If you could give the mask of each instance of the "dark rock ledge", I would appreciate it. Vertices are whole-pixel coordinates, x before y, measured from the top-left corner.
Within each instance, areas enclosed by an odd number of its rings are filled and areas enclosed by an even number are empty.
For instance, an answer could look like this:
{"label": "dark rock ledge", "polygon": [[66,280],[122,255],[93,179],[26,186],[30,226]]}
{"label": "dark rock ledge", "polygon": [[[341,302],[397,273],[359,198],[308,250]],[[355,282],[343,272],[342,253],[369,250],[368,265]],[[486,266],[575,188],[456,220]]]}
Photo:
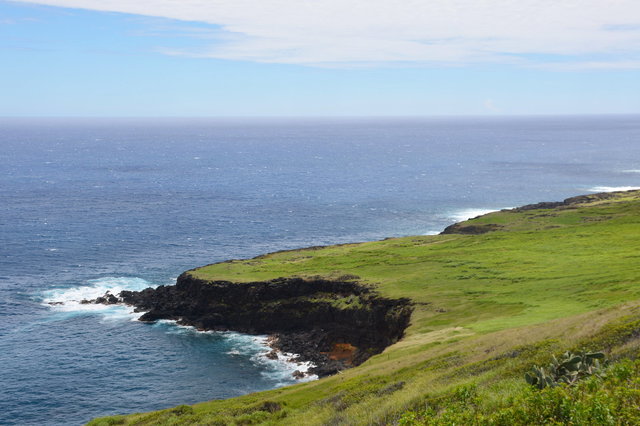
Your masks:
{"label": "dark rock ledge", "polygon": [[409,299],[391,299],[381,297],[368,287],[353,281],[334,281],[322,279],[283,278],[262,282],[236,283],[225,281],[209,281],[196,279],[187,272],[178,277],[176,285],[149,288],[141,291],[122,291],[118,296],[108,295],[86,303],[124,303],[135,307],[136,312],[145,312],[139,320],[151,322],[162,319],[176,320],[179,324],[193,326],[200,330],[234,331],[251,334],[272,334],[272,346],[279,351],[299,354],[298,361],[312,361],[316,366],[309,371],[322,377],[333,374],[345,368],[358,365],[400,339],[409,323],[412,309]]}

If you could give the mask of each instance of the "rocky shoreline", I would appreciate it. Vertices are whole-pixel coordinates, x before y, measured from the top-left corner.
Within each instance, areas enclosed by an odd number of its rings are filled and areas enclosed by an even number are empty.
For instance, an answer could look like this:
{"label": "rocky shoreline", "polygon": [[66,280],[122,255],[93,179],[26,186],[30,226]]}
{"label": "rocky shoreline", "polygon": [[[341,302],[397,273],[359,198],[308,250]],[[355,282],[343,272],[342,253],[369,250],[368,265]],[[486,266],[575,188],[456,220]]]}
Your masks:
{"label": "rocky shoreline", "polygon": [[[307,372],[321,377],[334,374],[343,369],[358,365],[400,339],[408,326],[413,308],[410,299],[393,299],[381,297],[371,288],[357,282],[357,277],[348,276],[338,280],[290,278],[281,278],[260,282],[236,283],[228,281],[208,281],[195,278],[188,271],[179,276],[175,285],[148,288],[140,291],[122,291],[119,295],[108,294],[93,300],[86,300],[81,303],[124,304],[135,307],[135,312],[145,312],[139,319],[148,323],[163,319],[176,321],[180,325],[192,326],[203,331],[232,331],[250,334],[265,334],[270,336],[268,343],[272,350],[266,357],[277,359],[280,353],[297,354],[296,361],[309,362],[316,365]],[[584,195],[569,198],[559,202],[545,202],[518,207],[507,211],[520,212],[531,210],[574,208],[587,203],[615,198],[620,192]],[[498,224],[469,224],[464,221],[447,226],[441,234],[481,234],[502,229]],[[304,374],[296,371],[295,376],[300,379]],[[310,247],[305,250],[313,250],[319,247]]]}
{"label": "rocky shoreline", "polygon": [[[117,295],[107,294],[94,300],[87,300],[82,303],[117,304],[123,303],[134,307],[136,312],[145,312],[138,320],[149,322],[160,320],[174,320],[183,325],[192,326],[200,330],[232,331],[250,334],[270,334],[269,344],[275,351],[267,356],[277,358],[278,352],[298,354],[296,361],[310,362],[316,365],[307,372],[321,377],[334,374],[343,369],[358,365],[400,339],[409,323],[413,307],[408,299],[392,299],[381,297],[370,288],[351,279],[343,281],[320,279],[282,278],[269,281],[242,283],[223,281],[208,281],[195,278],[188,271],[179,276],[175,285],[150,288],[139,291],[123,291]],[[298,379],[304,374],[297,374]]]}

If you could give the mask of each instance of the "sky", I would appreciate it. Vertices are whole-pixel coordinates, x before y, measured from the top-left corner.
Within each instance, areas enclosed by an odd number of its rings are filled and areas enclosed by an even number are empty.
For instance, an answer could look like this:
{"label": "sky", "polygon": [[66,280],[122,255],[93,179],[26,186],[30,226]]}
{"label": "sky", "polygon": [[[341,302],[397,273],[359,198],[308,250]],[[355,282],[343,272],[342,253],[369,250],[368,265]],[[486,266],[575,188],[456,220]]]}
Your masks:
{"label": "sky", "polygon": [[0,0],[0,116],[128,116],[412,116],[570,114],[640,114],[640,0],[117,0]]}

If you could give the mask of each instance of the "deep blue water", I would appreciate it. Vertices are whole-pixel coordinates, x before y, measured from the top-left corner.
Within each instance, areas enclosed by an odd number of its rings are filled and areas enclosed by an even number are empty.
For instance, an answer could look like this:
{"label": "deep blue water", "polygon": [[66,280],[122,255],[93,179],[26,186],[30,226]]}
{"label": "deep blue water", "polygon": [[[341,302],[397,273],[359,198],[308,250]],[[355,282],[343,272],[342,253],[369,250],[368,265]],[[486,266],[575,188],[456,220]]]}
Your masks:
{"label": "deep blue water", "polygon": [[[125,308],[84,309],[73,301],[105,290],[171,283],[183,271],[203,264],[284,249],[436,232],[453,222],[481,211],[559,199],[601,189],[640,186],[640,116],[603,117],[406,119],[247,120],[0,120],[0,419],[0,424],[81,424],[95,416],[142,411],[236,395],[293,383],[291,366],[269,362],[259,355],[265,348],[252,337],[233,334],[198,333],[166,323],[147,325],[135,321]],[[46,301],[65,301],[65,306],[49,307]]]}

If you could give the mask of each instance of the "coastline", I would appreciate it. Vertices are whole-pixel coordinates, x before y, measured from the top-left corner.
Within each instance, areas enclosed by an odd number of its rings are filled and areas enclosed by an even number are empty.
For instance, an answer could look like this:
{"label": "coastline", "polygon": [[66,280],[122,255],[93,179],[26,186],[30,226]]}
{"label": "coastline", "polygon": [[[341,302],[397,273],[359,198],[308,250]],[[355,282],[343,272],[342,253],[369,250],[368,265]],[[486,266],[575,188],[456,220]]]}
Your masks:
{"label": "coastline", "polygon": [[[201,269],[244,260],[228,260],[187,271],[178,277],[175,284],[135,291],[122,290],[117,296],[109,293],[95,299],[81,302],[110,305],[121,304],[134,307],[139,321],[152,323],[161,320],[175,321],[180,326],[192,327],[199,331],[229,331],[253,335],[268,335],[266,345],[271,349],[265,356],[273,360],[283,358],[288,362],[307,364],[305,368],[292,372],[296,379],[312,376],[325,377],[360,364],[402,338],[405,329],[409,326],[413,305],[409,298],[392,299],[380,297],[373,287],[360,283],[358,276],[346,276],[335,279],[283,277],[267,281],[241,282],[198,279],[190,274]],[[448,226],[437,235],[478,235],[502,230],[502,224],[475,224],[475,219],[481,219],[497,212],[519,213],[543,209],[570,209],[581,205],[615,199],[628,190],[574,196],[558,202],[543,202],[497,211],[492,211]],[[350,246],[356,243],[331,246],[317,246],[281,251],[260,255],[250,260],[264,259],[270,256],[295,252],[317,251],[330,247]],[[392,327],[385,327],[382,323],[389,320],[389,312],[397,310]],[[366,330],[374,330],[385,338],[376,339],[366,335]],[[379,310],[377,318],[371,317],[368,304]],[[352,304],[366,309],[336,307],[341,304]]]}
{"label": "coastline", "polygon": [[[243,293],[244,308],[266,306],[283,308],[286,304],[275,294],[292,296],[296,302],[326,302],[328,293],[299,295],[291,290],[314,287],[308,283],[332,285],[359,286],[360,297],[405,298],[412,309],[411,322],[396,343],[385,347],[385,354],[371,357],[365,366],[301,385],[233,398],[153,412],[113,417],[124,424],[180,424],[192,422],[231,424],[252,419],[258,422],[300,424],[311,419],[313,424],[355,422],[365,414],[373,422],[392,423],[428,404],[445,409],[456,408],[461,389],[477,392],[482,415],[491,415],[496,406],[482,401],[500,401],[501,410],[511,393],[527,386],[520,373],[547,360],[550,355],[580,348],[605,351],[612,356],[625,356],[640,347],[637,338],[640,290],[634,284],[635,259],[640,242],[638,231],[640,191],[575,196],[560,202],[533,204],[476,217],[434,236],[418,236],[388,239],[374,242],[274,253],[247,260],[224,262],[187,271],[176,286],[169,286],[156,293],[149,289],[137,304],[139,309],[150,307],[145,316],[150,321],[161,315],[182,315],[197,327],[217,318],[190,315],[208,306],[198,303],[214,293],[223,306]],[[247,327],[247,317],[232,311],[229,320],[237,327]],[[333,307],[342,306],[353,294],[333,299]],[[308,315],[310,305],[290,304]],[[306,346],[315,336],[299,334]],[[256,332],[255,325],[241,330]],[[274,346],[281,347],[283,343],[273,340]],[[440,410],[428,415],[441,416]],[[90,424],[102,424],[99,418]]]}
{"label": "coastline", "polygon": [[190,326],[202,331],[231,331],[254,335],[270,335],[269,344],[277,353],[296,355],[296,362],[311,363],[306,374],[324,377],[350,367],[358,365],[400,339],[409,323],[412,307],[408,299],[393,299],[381,297],[372,289],[353,280],[341,280],[283,278],[262,282],[237,283],[226,281],[210,281],[195,279],[187,271],[177,278],[176,285],[145,289],[141,291],[123,291],[117,296],[111,294],[84,303],[123,304],[135,307],[135,312],[145,312],[138,319],[143,322],[154,322],[160,320],[172,320],[183,326]]}
{"label": "coastline", "polygon": [[[300,381],[307,381],[319,378],[313,374],[308,370],[316,366],[310,361],[303,361],[298,354],[283,351],[278,344],[278,335],[255,335],[243,333],[231,330],[202,330],[190,325],[181,324],[176,320],[158,320],[154,323],[160,323],[169,324],[174,327],[188,330],[194,333],[213,333],[220,334],[228,338],[233,336],[242,337],[250,337],[253,342],[261,347],[262,351],[252,356],[261,359],[260,363],[269,365],[271,369],[286,371],[291,376]],[[241,355],[244,353],[239,349],[235,349],[226,354]],[[139,312],[136,321],[145,313]],[[286,368],[282,368],[283,364]]]}

